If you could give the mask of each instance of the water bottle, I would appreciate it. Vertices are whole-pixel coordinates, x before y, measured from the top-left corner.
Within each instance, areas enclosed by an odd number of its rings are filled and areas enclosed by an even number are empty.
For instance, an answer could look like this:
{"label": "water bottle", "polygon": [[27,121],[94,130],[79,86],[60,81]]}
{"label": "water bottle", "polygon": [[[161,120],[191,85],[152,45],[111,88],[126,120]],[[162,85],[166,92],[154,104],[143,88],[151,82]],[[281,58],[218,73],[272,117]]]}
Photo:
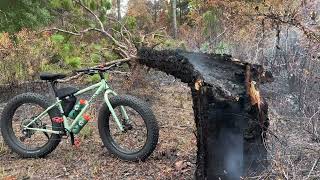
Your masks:
{"label": "water bottle", "polygon": [[83,99],[80,99],[79,102],[78,101],[72,110],[69,114],[68,117],[72,119],[75,119],[81,111],[85,106],[87,103],[87,101]]}
{"label": "water bottle", "polygon": [[89,116],[85,114],[81,117],[80,117],[79,121],[74,127],[72,130],[72,131],[74,134],[78,134],[81,130],[90,120],[91,119],[90,116]]}

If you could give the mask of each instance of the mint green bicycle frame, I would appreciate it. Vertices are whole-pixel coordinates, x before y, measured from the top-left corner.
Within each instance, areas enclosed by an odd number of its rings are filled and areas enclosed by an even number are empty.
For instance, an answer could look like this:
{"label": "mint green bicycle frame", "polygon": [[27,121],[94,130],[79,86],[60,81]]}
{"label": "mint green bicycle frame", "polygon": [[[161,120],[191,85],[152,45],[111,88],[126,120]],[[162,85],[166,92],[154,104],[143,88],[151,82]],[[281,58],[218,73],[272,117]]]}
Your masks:
{"label": "mint green bicycle frame", "polygon": [[[115,96],[117,96],[117,92],[116,94],[108,85],[105,79],[103,79],[98,83],[90,86],[75,93],[74,96],[78,96],[82,94],[92,90],[97,89],[96,91],[89,100],[88,102],[78,115],[73,121],[72,124],[70,121],[64,114],[63,108],[61,102],[63,101],[56,97],[56,102],[39,115],[36,117],[29,123],[23,128],[36,131],[46,132],[54,134],[61,134],[64,132],[60,131],[56,131],[47,129],[35,128],[30,128],[29,126],[38,120],[41,120],[48,112],[49,111],[56,107],[58,107],[63,119],[63,121],[64,127],[67,132],[72,132],[72,130],[75,126],[75,125],[79,123],[81,117],[92,103],[97,96],[103,92],[104,92],[104,99],[116,123],[121,131],[124,131],[124,128],[122,124],[116,114],[109,100],[109,94],[111,94]],[[120,106],[121,113],[124,118],[126,122],[129,122],[129,118],[124,107]]]}

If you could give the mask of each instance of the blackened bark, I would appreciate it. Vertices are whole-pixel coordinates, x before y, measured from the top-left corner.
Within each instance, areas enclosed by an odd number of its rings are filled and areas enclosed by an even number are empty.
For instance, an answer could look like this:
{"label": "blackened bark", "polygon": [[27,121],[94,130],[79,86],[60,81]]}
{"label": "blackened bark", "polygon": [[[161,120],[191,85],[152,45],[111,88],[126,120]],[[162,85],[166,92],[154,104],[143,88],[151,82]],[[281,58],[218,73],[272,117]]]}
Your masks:
{"label": "blackened bark", "polygon": [[206,157],[207,151],[206,149],[207,145],[205,140],[207,136],[208,131],[207,126],[207,124],[203,123],[206,118],[207,120],[208,110],[207,87],[203,87],[200,91],[195,90],[197,89],[192,88],[193,105],[195,120],[195,122],[197,130],[197,149],[198,147],[197,154],[197,168],[195,174],[196,178],[199,179],[205,179],[206,176],[207,178],[206,165]]}
{"label": "blackened bark", "polygon": [[140,49],[138,53],[140,63],[167,73],[174,76],[184,82],[188,84],[192,92],[194,113],[197,130],[197,167],[195,175],[197,179],[238,179],[242,176],[259,174],[265,168],[266,157],[267,153],[263,144],[263,137],[261,136],[268,127],[268,105],[260,95],[258,88],[259,83],[272,80],[272,75],[268,72],[266,73],[261,66],[232,60],[231,56],[225,55],[207,54],[172,51],[168,50],[162,51],[158,51],[150,49]]}

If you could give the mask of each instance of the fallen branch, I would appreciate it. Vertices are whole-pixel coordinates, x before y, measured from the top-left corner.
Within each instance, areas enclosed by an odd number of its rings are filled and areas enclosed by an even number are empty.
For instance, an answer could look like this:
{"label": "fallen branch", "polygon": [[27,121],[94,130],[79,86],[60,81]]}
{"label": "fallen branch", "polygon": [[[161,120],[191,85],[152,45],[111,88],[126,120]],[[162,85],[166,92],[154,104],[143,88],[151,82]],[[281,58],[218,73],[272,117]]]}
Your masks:
{"label": "fallen branch", "polygon": [[[109,62],[103,64],[101,65],[108,66],[115,64],[120,64],[128,62],[137,58],[136,56],[132,56],[127,58],[121,59],[120,59]],[[100,65],[96,66],[94,67],[99,67]]]}
{"label": "fallen branch", "polygon": [[104,31],[105,30],[102,22],[98,16],[90,9],[86,6],[79,0],[74,1],[78,4],[91,14],[92,14],[99,24],[102,31],[103,30]]}
{"label": "fallen branch", "polygon": [[57,80],[57,82],[62,83],[68,82],[79,78],[85,74],[83,73],[79,73],[75,75],[67,78],[65,79]]}
{"label": "fallen branch", "polygon": [[188,130],[189,129],[190,130],[195,129],[191,126],[177,126],[163,125],[164,126],[160,126],[160,128],[166,128],[173,129],[184,130]]}
{"label": "fallen branch", "polygon": [[313,171],[317,165],[320,159],[320,157],[318,157],[314,163],[308,175],[307,179],[309,179]]}
{"label": "fallen branch", "polygon": [[53,31],[65,33],[77,36],[80,36],[84,34],[82,33],[86,33],[90,31],[94,31],[101,32],[99,29],[95,28],[89,28],[79,31],[70,31],[54,27],[55,28],[45,29],[40,31],[40,33],[44,32]]}
{"label": "fallen branch", "polygon": [[[131,60],[135,59],[135,57],[129,57],[131,58],[126,58],[113,61],[102,64],[92,67],[90,68],[97,68],[101,66],[110,66],[114,64],[121,64],[129,62]],[[57,82],[61,83],[65,83],[79,78],[84,75],[86,74],[83,73],[78,73],[74,75],[65,79],[58,80]]]}

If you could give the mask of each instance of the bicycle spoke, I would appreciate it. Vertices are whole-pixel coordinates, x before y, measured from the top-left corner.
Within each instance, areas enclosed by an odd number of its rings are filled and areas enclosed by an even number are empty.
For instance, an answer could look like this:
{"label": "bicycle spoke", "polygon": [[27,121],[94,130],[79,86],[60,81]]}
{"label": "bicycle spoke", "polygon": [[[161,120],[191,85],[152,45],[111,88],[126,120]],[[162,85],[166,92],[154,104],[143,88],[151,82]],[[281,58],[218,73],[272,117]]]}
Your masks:
{"label": "bicycle spoke", "polygon": [[133,109],[129,107],[125,107],[128,116],[130,121],[128,122],[125,120],[121,112],[120,107],[117,107],[115,110],[117,116],[122,118],[122,122],[124,127],[125,127],[125,132],[121,132],[117,126],[114,119],[112,117],[110,122],[109,120],[110,133],[115,144],[121,149],[126,152],[135,152],[140,150],[144,145],[146,141],[147,132],[145,123],[140,114]]}
{"label": "bicycle spoke", "polygon": [[52,130],[52,126],[47,126],[47,123],[51,123],[51,120],[48,114],[47,114],[40,120],[35,121],[37,122],[33,122],[33,119],[41,114],[45,109],[35,104],[28,103],[21,105],[16,111],[13,119],[14,119],[12,126],[13,130],[14,133],[21,145],[24,146],[30,150],[36,149],[46,144],[50,138],[51,134],[51,133],[40,131],[33,130],[29,129],[25,129],[25,125],[31,124],[27,127],[32,128],[36,128]]}

